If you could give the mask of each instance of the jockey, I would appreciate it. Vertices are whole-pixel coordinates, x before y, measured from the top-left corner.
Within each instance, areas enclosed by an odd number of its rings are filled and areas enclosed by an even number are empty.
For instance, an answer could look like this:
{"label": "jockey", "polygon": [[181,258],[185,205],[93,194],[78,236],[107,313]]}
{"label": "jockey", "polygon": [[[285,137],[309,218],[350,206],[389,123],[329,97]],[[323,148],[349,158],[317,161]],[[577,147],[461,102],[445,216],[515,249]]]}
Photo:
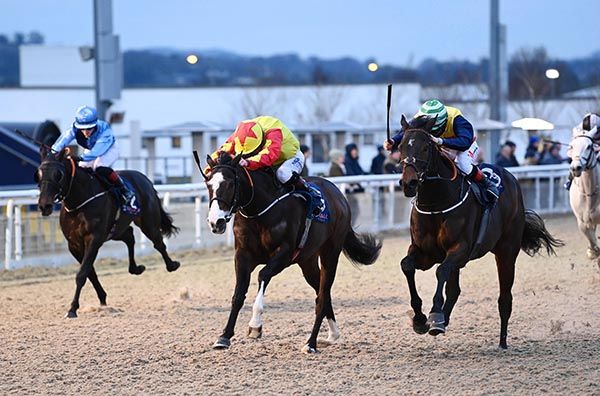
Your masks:
{"label": "jockey", "polygon": [[[587,113],[584,117],[581,123],[580,123],[573,128],[573,136],[585,133],[591,131],[595,128],[600,130],[600,115],[593,113]],[[569,172],[568,181],[563,185],[568,191],[572,185],[573,176],[571,172]]]}
{"label": "jockey", "polygon": [[122,210],[127,213],[134,215],[138,215],[141,209],[137,206],[135,194],[124,184],[122,179],[111,167],[119,156],[119,152],[115,137],[111,128],[107,122],[98,119],[96,109],[88,106],[81,106],[76,110],[75,119],[71,127],[58,138],[52,147],[53,152],[60,152],[74,140],[84,148],[79,167],[92,168],[95,172],[106,184],[116,187],[122,196],[124,204]]}
{"label": "jockey", "polygon": [[[464,118],[460,110],[456,108],[443,105],[438,99],[433,99],[425,102],[409,123],[418,117],[433,118],[437,117],[436,122],[431,131],[433,142],[456,154],[455,162],[458,168],[473,181],[482,184],[486,191],[489,198],[495,201],[499,198],[499,192],[498,187],[491,181],[484,174],[475,163],[479,149],[475,139],[472,125]],[[398,146],[405,132],[401,129],[397,134],[392,137],[390,141],[384,141],[384,148],[389,151]]]}
{"label": "jockey", "polygon": [[312,197],[316,205],[313,216],[318,216],[324,209],[324,200],[319,190],[310,186],[300,175],[304,165],[305,158],[300,148],[299,142],[295,135],[279,119],[269,116],[260,116],[255,118],[240,122],[234,132],[218,150],[211,155],[212,159],[217,159],[220,152],[226,152],[232,155],[243,153],[249,153],[257,149],[265,137],[264,147],[255,155],[247,159],[241,159],[239,164],[250,170],[254,170],[265,167],[279,166],[276,172],[277,179],[284,185],[292,185],[295,189],[308,192]]}

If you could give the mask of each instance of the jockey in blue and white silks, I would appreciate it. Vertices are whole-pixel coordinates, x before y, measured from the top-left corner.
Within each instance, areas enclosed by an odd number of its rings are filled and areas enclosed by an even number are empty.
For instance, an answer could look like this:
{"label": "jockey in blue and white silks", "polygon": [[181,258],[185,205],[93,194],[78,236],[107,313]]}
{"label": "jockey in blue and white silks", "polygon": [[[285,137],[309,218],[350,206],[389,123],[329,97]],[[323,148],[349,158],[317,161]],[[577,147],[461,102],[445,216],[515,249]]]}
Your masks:
{"label": "jockey in blue and white silks", "polygon": [[137,205],[135,194],[124,184],[122,179],[111,167],[119,157],[119,151],[113,131],[108,123],[98,119],[96,109],[88,106],[82,106],[77,109],[74,122],[71,128],[62,133],[53,145],[52,150],[59,153],[74,140],[84,149],[79,163],[80,167],[92,168],[107,184],[116,187],[121,194],[124,202],[123,211],[135,215],[139,214],[140,209]]}

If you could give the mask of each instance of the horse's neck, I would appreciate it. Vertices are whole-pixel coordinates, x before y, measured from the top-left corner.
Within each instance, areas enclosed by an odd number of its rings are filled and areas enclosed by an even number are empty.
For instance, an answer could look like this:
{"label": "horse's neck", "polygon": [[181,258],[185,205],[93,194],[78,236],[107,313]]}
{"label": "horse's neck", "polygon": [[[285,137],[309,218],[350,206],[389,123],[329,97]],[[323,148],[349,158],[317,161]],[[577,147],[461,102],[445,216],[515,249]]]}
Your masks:
{"label": "horse's neck", "polygon": [[257,213],[263,210],[282,194],[282,189],[278,187],[273,179],[274,176],[265,172],[255,171],[249,173],[254,185],[253,190],[249,183],[244,183],[244,191],[241,205],[248,201],[253,194],[252,200],[243,210],[250,215]]}
{"label": "horse's neck", "polygon": [[455,175],[456,171],[450,159],[446,160],[442,158],[442,154],[437,151],[433,153],[431,170],[427,173],[426,177],[439,177],[443,179],[430,179],[421,184],[418,189],[418,201],[419,205],[428,206],[442,206],[449,203],[452,203],[458,199],[463,191],[462,185],[463,181],[463,175],[457,174],[454,181],[450,181]]}
{"label": "horse's neck", "polygon": [[[95,177],[79,167],[75,167],[75,172],[70,190],[64,200],[68,208],[71,208],[81,204],[83,202],[104,189],[99,181]],[[69,165],[69,172],[71,165]]]}
{"label": "horse's neck", "polygon": [[579,185],[580,189],[584,195],[591,196],[599,196],[596,199],[600,198],[598,189],[600,189],[600,167],[597,166],[589,170],[583,172],[579,178]]}

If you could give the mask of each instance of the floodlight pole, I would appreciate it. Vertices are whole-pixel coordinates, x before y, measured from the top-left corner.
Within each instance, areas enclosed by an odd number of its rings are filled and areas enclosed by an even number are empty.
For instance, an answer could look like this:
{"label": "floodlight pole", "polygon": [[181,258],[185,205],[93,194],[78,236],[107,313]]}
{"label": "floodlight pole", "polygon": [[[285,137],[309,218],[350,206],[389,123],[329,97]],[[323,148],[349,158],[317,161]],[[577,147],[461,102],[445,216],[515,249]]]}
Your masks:
{"label": "floodlight pole", "polygon": [[[489,61],[490,67],[490,71],[488,87],[489,93],[490,118],[505,123],[507,119],[508,83],[508,68],[506,54],[506,26],[500,23],[499,18],[499,0],[490,0],[490,57]],[[499,133],[491,133],[491,156],[499,150]]]}

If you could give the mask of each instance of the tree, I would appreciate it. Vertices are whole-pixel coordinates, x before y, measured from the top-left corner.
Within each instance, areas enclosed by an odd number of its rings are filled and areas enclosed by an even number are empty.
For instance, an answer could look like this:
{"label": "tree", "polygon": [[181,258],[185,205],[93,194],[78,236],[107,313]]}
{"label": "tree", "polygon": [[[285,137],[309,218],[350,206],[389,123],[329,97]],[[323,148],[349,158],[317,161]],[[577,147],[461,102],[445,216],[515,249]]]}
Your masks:
{"label": "tree", "polygon": [[512,104],[516,111],[522,116],[546,118],[548,109],[546,105],[542,100],[550,94],[552,89],[551,85],[552,81],[545,76],[545,72],[550,62],[546,49],[542,47],[534,48],[520,48],[513,56],[509,65],[509,98],[514,101]]}

